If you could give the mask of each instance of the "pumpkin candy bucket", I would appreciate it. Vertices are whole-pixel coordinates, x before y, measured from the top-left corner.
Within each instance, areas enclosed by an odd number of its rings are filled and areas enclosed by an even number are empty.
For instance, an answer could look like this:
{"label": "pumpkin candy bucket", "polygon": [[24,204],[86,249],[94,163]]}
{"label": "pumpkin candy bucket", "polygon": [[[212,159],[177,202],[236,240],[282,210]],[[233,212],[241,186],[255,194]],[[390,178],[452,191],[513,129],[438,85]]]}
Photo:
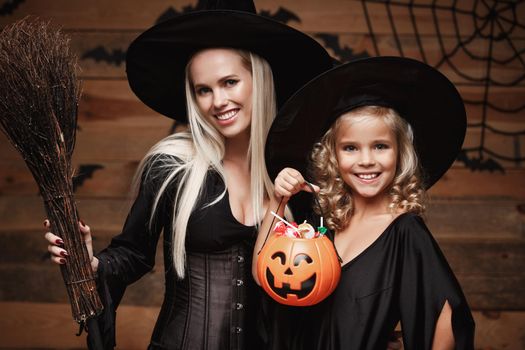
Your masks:
{"label": "pumpkin candy bucket", "polygon": [[325,234],[327,230],[322,225],[322,221],[316,232],[311,225],[305,223],[298,225],[289,223],[272,212],[280,220],[274,228],[273,233],[267,240],[258,255],[257,264],[257,273],[261,286],[269,296],[279,303],[294,306],[308,306],[317,304],[333,292],[339,282],[341,271],[341,262],[332,240]]}

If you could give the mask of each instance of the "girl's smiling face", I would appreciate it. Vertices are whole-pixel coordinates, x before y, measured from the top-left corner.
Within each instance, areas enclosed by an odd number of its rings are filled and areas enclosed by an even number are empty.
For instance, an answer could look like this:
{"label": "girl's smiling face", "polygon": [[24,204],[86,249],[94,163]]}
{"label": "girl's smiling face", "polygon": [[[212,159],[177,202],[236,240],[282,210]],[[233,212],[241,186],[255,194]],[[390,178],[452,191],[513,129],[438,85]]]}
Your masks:
{"label": "girl's smiling face", "polygon": [[335,147],[339,173],[344,182],[350,187],[354,198],[360,197],[365,200],[374,199],[372,200],[387,198],[389,189],[396,174],[398,147],[394,132],[390,129],[382,118],[365,114],[357,115],[354,112],[352,116],[342,115],[341,123],[335,135]]}
{"label": "girl's smiling face", "polygon": [[207,49],[196,54],[191,61],[190,74],[196,102],[202,115],[226,138],[232,138],[244,134],[249,134],[251,122],[252,108],[252,79],[251,72],[238,53],[230,49]]}

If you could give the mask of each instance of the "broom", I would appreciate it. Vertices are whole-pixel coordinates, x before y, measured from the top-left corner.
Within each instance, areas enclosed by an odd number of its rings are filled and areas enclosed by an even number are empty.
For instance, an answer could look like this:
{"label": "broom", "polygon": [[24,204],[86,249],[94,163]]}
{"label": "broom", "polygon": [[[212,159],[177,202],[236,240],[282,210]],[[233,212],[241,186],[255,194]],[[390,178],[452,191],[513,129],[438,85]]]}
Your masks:
{"label": "broom", "polygon": [[74,320],[80,324],[82,328],[86,320],[99,314],[103,308],[97,292],[96,285],[87,250],[78,226],[78,215],[73,196],[72,183],[73,174],[71,159],[75,143],[78,104],[80,96],[80,84],[76,77],[77,61],[75,55],[71,53],[68,38],[58,30],[51,29],[49,24],[35,19],[26,18],[4,28],[0,34],[0,127],[13,145],[21,154],[38,185],[51,226],[51,230],[63,239],[65,248],[70,256],[65,264],[61,265],[61,270],[71,305]]}

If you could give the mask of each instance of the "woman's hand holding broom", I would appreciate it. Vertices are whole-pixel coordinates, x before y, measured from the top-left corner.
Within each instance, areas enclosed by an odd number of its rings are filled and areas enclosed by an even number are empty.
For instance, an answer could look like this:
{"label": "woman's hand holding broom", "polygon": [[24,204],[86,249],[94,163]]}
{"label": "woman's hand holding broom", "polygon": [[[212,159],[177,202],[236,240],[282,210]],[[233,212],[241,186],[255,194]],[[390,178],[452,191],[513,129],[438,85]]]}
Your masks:
{"label": "woman's hand holding broom", "polygon": [[[63,248],[63,240],[58,236],[51,232],[46,232],[44,237],[49,242],[48,249],[51,256],[51,260],[55,263],[61,265],[67,263],[68,252]],[[93,254],[92,236],[91,234],[90,227],[86,225],[81,221],[79,221],[79,226],[81,234],[82,232],[84,242],[86,246],[89,255],[89,259],[93,272],[97,272],[99,260]],[[50,222],[46,219],[43,224],[48,231],[50,227]]]}

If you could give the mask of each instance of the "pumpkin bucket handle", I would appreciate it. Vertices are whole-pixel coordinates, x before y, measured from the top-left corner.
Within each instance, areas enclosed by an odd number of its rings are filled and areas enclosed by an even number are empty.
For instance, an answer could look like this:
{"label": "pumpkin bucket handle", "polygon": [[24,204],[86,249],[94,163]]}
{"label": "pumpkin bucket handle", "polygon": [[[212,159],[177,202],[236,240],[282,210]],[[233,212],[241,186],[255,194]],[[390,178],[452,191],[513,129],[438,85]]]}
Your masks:
{"label": "pumpkin bucket handle", "polygon": [[[319,227],[322,225],[322,220],[325,215],[322,211],[319,201],[318,196],[314,189],[312,184],[305,180],[305,184],[310,188],[316,205],[321,212],[320,221]],[[339,262],[342,263],[342,260],[339,254],[335,245],[335,234],[331,230],[327,228],[326,234],[330,241],[331,241]],[[270,233],[275,222],[276,217],[274,216],[270,225],[264,241],[262,246],[257,255],[259,255],[263,249],[266,243]],[[277,211],[279,210],[282,204],[282,197],[276,210]]]}

